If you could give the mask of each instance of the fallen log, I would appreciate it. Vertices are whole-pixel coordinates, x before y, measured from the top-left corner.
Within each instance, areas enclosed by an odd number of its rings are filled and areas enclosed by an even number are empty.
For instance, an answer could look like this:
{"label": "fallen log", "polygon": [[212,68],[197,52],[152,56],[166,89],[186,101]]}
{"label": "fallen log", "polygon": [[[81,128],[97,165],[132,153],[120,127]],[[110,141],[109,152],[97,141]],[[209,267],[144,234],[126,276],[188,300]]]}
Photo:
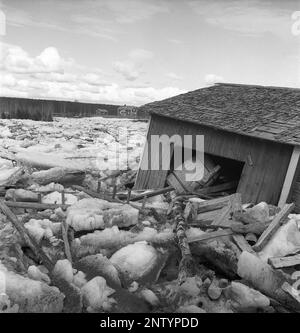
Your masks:
{"label": "fallen log", "polygon": [[40,210],[44,210],[49,209],[54,210],[58,208],[66,209],[71,205],[65,204],[66,205],[58,204],[51,204],[32,202],[19,202],[9,201],[5,201],[5,203],[8,207],[17,208],[31,209]]}
{"label": "fallen log", "polygon": [[39,184],[40,185],[46,185],[53,182],[55,183],[66,184],[81,184],[84,178],[85,173],[82,171],[75,170],[71,170],[59,167],[55,167],[50,169],[35,172],[30,175],[30,179]]}
{"label": "fallen log", "polygon": [[39,197],[38,194],[31,191],[26,190],[22,189],[9,189],[6,191],[5,198],[7,200],[8,200],[20,202],[37,202],[39,201]]}

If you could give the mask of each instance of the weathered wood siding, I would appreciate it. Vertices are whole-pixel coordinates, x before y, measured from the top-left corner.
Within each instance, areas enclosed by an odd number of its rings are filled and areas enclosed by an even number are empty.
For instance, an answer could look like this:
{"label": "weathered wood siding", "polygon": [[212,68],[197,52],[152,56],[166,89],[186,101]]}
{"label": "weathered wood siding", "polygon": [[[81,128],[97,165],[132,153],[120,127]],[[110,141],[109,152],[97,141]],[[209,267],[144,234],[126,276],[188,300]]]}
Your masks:
{"label": "weathered wood siding", "polygon": [[[241,193],[243,202],[256,202],[265,201],[272,204],[277,204],[279,199],[285,177],[292,152],[293,146],[273,142],[261,139],[257,139],[207,127],[160,116],[152,115],[150,122],[147,138],[149,140],[150,136],[154,134],[162,135],[163,134],[170,136],[178,134],[182,137],[185,135],[204,135],[204,139],[205,153],[207,153],[244,162],[244,167],[241,176],[237,191]],[[165,186],[167,171],[139,170],[135,186],[136,189],[157,188]]]}

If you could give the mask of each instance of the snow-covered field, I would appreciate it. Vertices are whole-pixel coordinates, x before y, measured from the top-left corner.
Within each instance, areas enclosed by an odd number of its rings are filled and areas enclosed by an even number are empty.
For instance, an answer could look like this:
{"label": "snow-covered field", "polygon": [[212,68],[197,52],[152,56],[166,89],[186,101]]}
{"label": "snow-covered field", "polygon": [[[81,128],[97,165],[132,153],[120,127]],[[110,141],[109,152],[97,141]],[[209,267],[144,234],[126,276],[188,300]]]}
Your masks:
{"label": "snow-covered field", "polygon": [[[137,168],[143,147],[147,125],[147,123],[125,119],[94,117],[92,118],[55,118],[53,122],[45,122],[28,120],[12,119],[6,119],[0,120],[0,154],[3,156],[12,154],[19,160],[26,164],[46,168],[58,166],[81,170],[97,171],[122,169],[129,165],[131,169]],[[0,168],[5,167],[10,162],[6,159],[0,159]]]}

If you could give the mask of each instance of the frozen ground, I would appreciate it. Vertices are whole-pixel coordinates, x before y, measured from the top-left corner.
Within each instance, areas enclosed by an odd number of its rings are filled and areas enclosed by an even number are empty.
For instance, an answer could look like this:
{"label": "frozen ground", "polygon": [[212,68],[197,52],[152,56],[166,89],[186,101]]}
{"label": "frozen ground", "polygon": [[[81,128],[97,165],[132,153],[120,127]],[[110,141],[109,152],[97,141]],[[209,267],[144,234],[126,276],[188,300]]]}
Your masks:
{"label": "frozen ground", "polygon": [[[46,122],[14,119],[10,120],[5,119],[0,121],[0,155],[14,154],[20,160],[30,165],[40,165],[41,168],[46,168],[60,166],[74,169],[94,171],[101,170],[115,170],[121,168],[125,168],[128,163],[131,169],[136,168],[138,164],[144,141],[147,123],[125,119],[95,117],[91,118],[55,118],[53,122]],[[0,169],[6,166],[8,160],[0,160]]]}

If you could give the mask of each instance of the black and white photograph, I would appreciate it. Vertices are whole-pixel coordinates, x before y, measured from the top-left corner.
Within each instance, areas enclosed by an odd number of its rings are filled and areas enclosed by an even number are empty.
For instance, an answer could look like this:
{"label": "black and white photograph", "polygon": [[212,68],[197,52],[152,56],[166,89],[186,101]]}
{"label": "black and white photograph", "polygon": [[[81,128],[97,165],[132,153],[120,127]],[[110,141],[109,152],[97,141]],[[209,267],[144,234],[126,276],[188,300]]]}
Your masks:
{"label": "black and white photograph", "polygon": [[254,314],[258,316],[300,313],[300,0],[0,0],[0,307],[1,319],[12,314],[73,314],[95,318],[97,328],[122,328],[129,331],[139,328],[201,328],[206,314]]}

